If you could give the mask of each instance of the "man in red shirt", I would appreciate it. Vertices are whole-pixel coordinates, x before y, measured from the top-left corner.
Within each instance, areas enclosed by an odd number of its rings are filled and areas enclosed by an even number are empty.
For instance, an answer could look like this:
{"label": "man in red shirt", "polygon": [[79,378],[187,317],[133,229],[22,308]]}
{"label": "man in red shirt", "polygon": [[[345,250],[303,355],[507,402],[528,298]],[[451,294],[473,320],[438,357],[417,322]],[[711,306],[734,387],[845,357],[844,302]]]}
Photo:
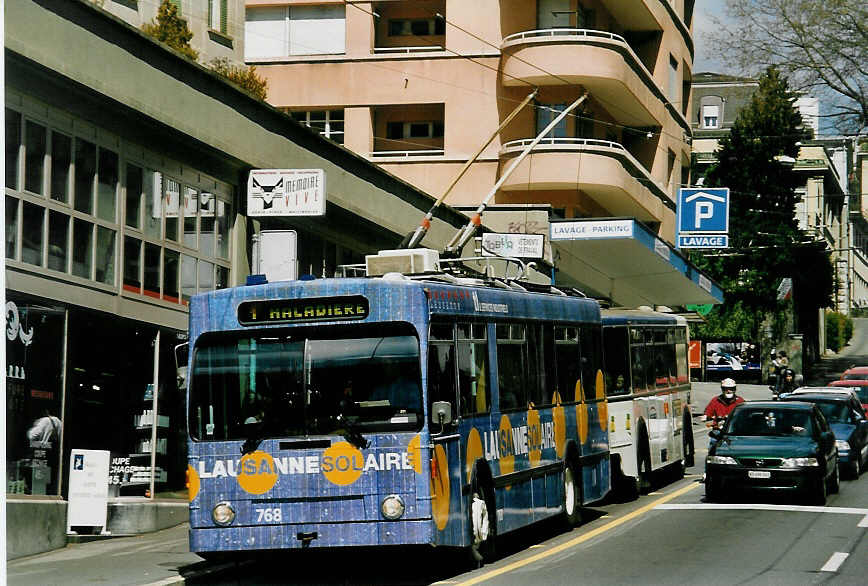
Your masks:
{"label": "man in red shirt", "polygon": [[721,394],[712,398],[705,410],[706,422],[706,427],[717,427],[720,422],[727,417],[734,408],[739,404],[744,402],[743,398],[736,395],[736,384],[734,380],[730,378],[726,378],[721,383]]}

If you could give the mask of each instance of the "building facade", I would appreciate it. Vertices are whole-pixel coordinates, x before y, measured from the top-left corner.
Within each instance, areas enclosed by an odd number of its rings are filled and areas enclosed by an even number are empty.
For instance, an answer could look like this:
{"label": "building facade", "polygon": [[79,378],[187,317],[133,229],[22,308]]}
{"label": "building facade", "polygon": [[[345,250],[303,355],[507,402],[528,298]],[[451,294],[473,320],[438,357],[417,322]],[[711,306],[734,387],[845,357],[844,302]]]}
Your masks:
{"label": "building facade", "polygon": [[[440,0],[359,2],[291,0],[246,0],[245,60],[268,80],[268,102],[390,172],[436,196],[443,194],[462,166],[494,134],[494,138],[445,200],[450,204],[474,207],[501,180],[492,202],[513,210],[522,205],[549,205],[549,220],[634,219],[665,255],[668,269],[684,260],[670,247],[674,239],[677,189],[689,182],[691,126],[688,122],[693,59],[692,0],[639,0],[632,2],[605,0]],[[621,270],[580,243],[551,241],[556,283],[574,285],[619,304],[635,302],[655,304],[653,285],[626,282],[634,268]],[[587,91],[587,100],[566,118],[507,176],[507,172],[526,145],[563,109]],[[532,91],[537,91],[534,101],[498,132],[510,112]],[[675,305],[714,298],[707,290],[666,301]],[[695,289],[697,275],[684,270],[675,280],[692,280]],[[653,245],[638,252],[654,260]],[[551,237],[550,221],[536,228]]]}

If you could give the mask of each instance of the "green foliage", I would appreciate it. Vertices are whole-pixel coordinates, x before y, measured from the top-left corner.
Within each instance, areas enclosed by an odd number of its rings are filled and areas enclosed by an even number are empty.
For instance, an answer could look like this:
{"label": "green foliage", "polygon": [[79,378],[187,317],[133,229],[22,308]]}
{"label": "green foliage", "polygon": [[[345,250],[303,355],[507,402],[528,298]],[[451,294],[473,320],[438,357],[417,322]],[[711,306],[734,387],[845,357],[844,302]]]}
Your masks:
{"label": "green foliage", "polygon": [[705,316],[706,322],[691,328],[691,337],[706,340],[721,339],[754,340],[758,339],[758,333],[762,315],[745,307],[740,301],[717,306]]}
{"label": "green foliage", "polygon": [[223,57],[211,61],[209,65],[214,71],[253,95],[259,99],[265,101],[267,93],[267,80],[259,76],[256,72],[255,66],[238,66],[231,64],[227,58]]}
{"label": "green foliage", "polygon": [[716,331],[715,337],[729,337],[724,332],[734,329],[754,334],[746,339],[756,339],[762,315],[780,310],[776,289],[783,277],[794,277],[794,288],[800,304],[811,303],[820,308],[830,301],[834,283],[828,252],[816,246],[805,244],[795,217],[796,189],[803,180],[787,165],[779,161],[779,157],[797,158],[799,149],[798,142],[809,137],[801,127],[802,119],[792,102],[796,96],[789,90],[786,79],[772,66],[759,80],[759,86],[748,105],[741,110],[728,136],[721,140],[716,163],[711,166],[705,176],[705,187],[730,187],[730,248],[721,255],[704,255],[698,251],[691,254],[691,260],[721,284],[725,293],[725,305],[716,312],[722,319],[714,329],[710,320],[705,328]]}
{"label": "green foliage", "polygon": [[179,17],[177,6],[169,0],[162,0],[158,10],[155,22],[142,24],[142,31],[146,34],[193,60],[198,59],[198,54],[189,44],[193,36],[187,25],[186,21]]}
{"label": "green foliage", "polygon": [[846,344],[852,336],[853,326],[853,321],[850,317],[838,312],[830,312],[825,313],[826,347],[836,352],[840,351]]}

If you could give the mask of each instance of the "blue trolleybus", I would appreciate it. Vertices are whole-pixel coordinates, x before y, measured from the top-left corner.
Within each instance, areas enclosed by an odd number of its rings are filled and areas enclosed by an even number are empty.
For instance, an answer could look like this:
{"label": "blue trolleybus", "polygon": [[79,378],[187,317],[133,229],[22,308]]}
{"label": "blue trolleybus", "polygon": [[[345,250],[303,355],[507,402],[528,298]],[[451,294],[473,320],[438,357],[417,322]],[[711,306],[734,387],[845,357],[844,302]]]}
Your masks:
{"label": "blue trolleybus", "polygon": [[414,277],[393,273],[382,277],[344,278],[270,283],[226,289],[195,296],[190,303],[189,397],[190,550],[206,556],[223,552],[250,552],[276,549],[424,544],[469,548],[478,561],[492,554],[495,536],[559,514],[579,524],[582,505],[602,499],[610,489],[608,418],[602,369],[600,309],[596,301],[557,292],[533,292],[510,281],[439,274]]}
{"label": "blue trolleybus", "polygon": [[687,321],[681,316],[648,311],[607,309],[602,312],[603,336],[606,367],[606,391],[608,398],[609,434],[613,465],[613,479],[635,497],[639,491],[650,487],[652,473],[671,466],[679,474],[694,463],[694,447],[692,431],[692,419],[689,406],[691,388],[687,358],[688,338]]}

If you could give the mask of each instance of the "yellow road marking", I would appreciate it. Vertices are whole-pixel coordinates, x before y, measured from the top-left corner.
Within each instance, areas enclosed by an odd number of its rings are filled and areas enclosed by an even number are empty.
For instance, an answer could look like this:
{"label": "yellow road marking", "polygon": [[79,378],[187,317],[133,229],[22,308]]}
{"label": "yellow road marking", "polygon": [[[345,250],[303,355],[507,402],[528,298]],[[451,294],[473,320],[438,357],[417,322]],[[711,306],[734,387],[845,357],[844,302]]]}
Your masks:
{"label": "yellow road marking", "polygon": [[589,532],[542,552],[491,571],[458,583],[461,586],[470,586],[485,581],[548,557],[587,541],[628,521],[642,515],[660,505],[697,488],[699,483],[692,483],[631,512]]}

